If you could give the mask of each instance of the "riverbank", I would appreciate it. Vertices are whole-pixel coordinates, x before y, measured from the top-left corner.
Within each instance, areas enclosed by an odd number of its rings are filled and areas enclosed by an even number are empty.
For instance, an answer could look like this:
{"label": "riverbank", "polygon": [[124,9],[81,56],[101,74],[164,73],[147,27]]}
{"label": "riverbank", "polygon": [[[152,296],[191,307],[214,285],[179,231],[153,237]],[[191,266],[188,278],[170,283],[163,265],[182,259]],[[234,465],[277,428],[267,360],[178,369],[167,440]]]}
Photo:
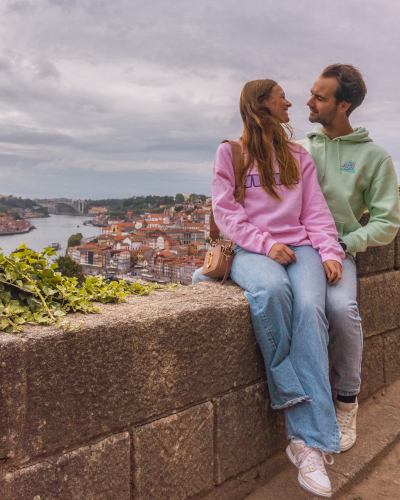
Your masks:
{"label": "riverbank", "polygon": [[88,226],[89,225],[96,227],[107,227],[107,224],[97,223],[99,222],[94,222],[94,220],[85,220],[83,224]]}
{"label": "riverbank", "polygon": [[56,251],[58,255],[64,255],[67,247],[67,243],[70,236],[79,232],[86,238],[96,235],[97,231],[91,226],[84,226],[83,221],[87,220],[87,216],[52,215],[49,217],[36,219],[34,222],[35,231],[31,231],[27,233],[19,232],[15,234],[7,234],[8,238],[0,238],[0,247],[6,256],[24,243],[30,248],[35,251],[40,252],[52,242],[59,242],[62,248]]}
{"label": "riverbank", "polygon": [[25,215],[24,218],[25,219],[42,218],[46,218],[50,217],[50,214],[46,215],[32,215],[34,216]]}
{"label": "riverbank", "polygon": [[9,236],[19,234],[23,234],[28,233],[36,228],[35,226],[31,226],[26,230],[21,231],[7,232],[0,232],[0,236]]}

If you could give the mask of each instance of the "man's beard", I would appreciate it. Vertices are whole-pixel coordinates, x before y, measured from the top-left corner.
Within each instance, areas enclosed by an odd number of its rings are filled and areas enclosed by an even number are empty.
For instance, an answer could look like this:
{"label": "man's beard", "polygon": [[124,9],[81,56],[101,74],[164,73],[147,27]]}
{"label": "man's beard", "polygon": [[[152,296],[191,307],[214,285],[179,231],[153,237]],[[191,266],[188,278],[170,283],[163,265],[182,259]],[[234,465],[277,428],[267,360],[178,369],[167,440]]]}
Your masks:
{"label": "man's beard", "polygon": [[335,106],[330,112],[323,114],[319,114],[315,117],[309,116],[309,121],[312,123],[319,123],[323,126],[330,126],[336,117],[337,113],[337,106]]}

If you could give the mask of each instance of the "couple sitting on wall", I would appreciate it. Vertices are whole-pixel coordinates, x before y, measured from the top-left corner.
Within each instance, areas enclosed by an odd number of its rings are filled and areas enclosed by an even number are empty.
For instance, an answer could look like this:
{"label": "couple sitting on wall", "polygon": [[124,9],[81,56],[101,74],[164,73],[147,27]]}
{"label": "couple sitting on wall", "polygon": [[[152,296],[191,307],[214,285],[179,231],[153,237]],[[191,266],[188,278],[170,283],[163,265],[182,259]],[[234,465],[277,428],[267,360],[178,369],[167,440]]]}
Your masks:
{"label": "couple sitting on wall", "polygon": [[[364,101],[366,86],[360,72],[351,65],[335,64],[326,68],[314,83],[308,103],[311,122],[320,124],[301,141],[293,143],[288,112],[291,105],[278,83],[270,79],[246,82],[240,98],[240,111],[244,126],[242,137],[236,140],[241,147],[244,163],[237,177],[238,187],[244,195],[244,207],[235,198],[235,174],[233,169],[231,144],[223,142],[217,150],[213,172],[212,193],[214,218],[221,232],[236,245],[230,278],[243,288],[249,303],[254,331],[264,358],[272,407],[285,410],[286,430],[290,440],[286,454],[299,471],[298,480],[305,489],[317,495],[331,497],[331,484],[325,469],[329,454],[349,450],[356,441],[357,396],[359,392],[363,338],[356,298],[357,285],[355,255],[371,246],[386,245],[393,240],[400,225],[399,194],[395,170],[389,153],[372,141],[364,127],[351,128],[348,116]],[[370,214],[369,223],[362,228],[358,221],[366,208]],[[208,280],[200,269],[193,275],[193,283]],[[330,385],[329,356],[332,364]]]}

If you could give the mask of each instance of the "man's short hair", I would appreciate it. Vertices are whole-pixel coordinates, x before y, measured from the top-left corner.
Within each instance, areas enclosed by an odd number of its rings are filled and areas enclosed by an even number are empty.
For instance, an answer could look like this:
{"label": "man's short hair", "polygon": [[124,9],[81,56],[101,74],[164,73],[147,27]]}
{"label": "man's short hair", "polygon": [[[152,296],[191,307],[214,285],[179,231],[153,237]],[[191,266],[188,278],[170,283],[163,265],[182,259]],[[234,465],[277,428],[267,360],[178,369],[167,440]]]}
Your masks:
{"label": "man's short hair", "polygon": [[334,64],[325,68],[321,76],[324,78],[335,78],[338,83],[335,94],[336,101],[337,105],[341,100],[351,104],[346,113],[348,117],[363,101],[367,92],[367,88],[362,76],[362,75],[358,69],[351,65],[345,64]]}

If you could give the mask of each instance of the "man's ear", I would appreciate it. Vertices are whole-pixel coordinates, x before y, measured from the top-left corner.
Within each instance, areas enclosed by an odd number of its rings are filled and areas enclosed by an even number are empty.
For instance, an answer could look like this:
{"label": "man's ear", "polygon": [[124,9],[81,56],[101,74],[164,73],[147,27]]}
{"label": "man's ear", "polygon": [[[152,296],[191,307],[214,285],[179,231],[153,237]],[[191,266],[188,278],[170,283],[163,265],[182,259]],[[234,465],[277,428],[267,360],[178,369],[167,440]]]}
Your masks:
{"label": "man's ear", "polygon": [[344,113],[346,113],[349,108],[351,105],[351,103],[344,101],[340,101],[338,105],[338,111]]}

